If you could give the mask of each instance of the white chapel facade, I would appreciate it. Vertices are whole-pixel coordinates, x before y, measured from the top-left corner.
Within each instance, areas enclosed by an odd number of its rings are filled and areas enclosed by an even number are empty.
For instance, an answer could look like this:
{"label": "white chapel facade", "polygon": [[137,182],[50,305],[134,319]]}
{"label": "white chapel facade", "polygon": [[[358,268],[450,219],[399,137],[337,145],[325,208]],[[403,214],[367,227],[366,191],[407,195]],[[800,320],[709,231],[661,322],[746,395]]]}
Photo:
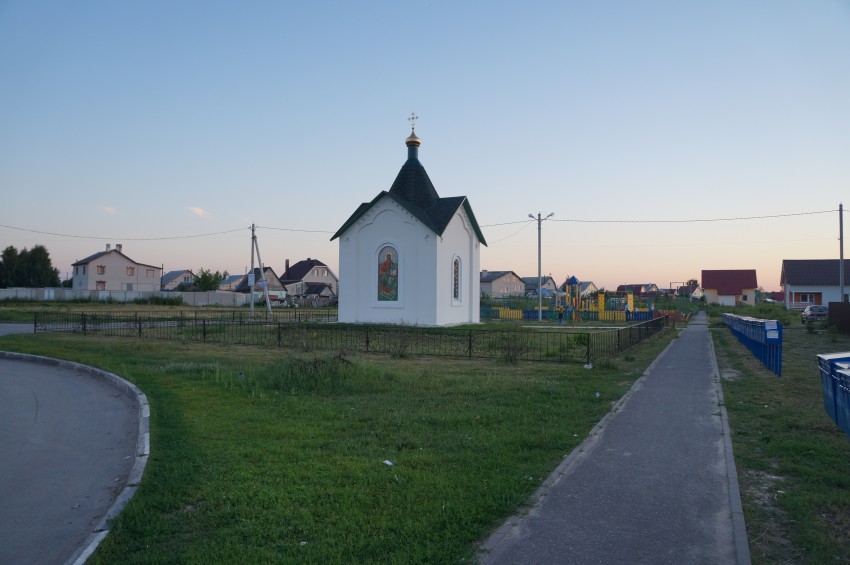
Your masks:
{"label": "white chapel facade", "polygon": [[440,198],[417,156],[421,141],[413,130],[406,140],[409,155],[389,191],[382,191],[370,202],[361,204],[331,239],[339,238],[339,321],[347,323],[381,323],[441,326],[480,322],[480,245],[487,245],[466,196]]}

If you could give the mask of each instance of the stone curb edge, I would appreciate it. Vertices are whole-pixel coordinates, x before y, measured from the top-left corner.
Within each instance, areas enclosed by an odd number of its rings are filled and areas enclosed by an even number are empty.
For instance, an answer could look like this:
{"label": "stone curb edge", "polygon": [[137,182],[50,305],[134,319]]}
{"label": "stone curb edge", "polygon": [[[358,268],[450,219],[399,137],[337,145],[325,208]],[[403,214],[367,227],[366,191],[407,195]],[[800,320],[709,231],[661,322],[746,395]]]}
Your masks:
{"label": "stone curb edge", "polygon": [[739,484],[732,443],[727,411],[723,394],[721,376],[712,337],[709,331],[709,344],[711,351],[710,356],[717,384],[718,402],[721,416],[729,494],[737,565],[751,565],[751,558]]}
{"label": "stone curb edge", "polygon": [[136,402],[139,417],[138,433],[135,460],[124,489],[115,499],[103,518],[99,522],[84,543],[65,563],[71,565],[82,565],[93,553],[99,544],[109,534],[109,522],[117,517],[134,495],[143,476],[150,453],[150,406],[146,396],[138,387],[115,374],[90,366],[68,361],[47,357],[4,351],[0,351],[0,359],[23,361],[55,366],[73,370],[103,381],[111,385]]}

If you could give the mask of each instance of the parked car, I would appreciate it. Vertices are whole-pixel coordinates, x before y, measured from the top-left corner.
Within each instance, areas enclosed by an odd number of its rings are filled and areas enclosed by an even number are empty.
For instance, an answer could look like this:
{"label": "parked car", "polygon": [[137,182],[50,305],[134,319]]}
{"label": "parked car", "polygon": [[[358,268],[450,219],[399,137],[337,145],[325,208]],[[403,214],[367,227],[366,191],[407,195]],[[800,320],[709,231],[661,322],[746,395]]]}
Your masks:
{"label": "parked car", "polygon": [[828,317],[828,306],[813,306],[807,306],[803,311],[801,315],[801,319],[803,323],[809,322],[826,320]]}

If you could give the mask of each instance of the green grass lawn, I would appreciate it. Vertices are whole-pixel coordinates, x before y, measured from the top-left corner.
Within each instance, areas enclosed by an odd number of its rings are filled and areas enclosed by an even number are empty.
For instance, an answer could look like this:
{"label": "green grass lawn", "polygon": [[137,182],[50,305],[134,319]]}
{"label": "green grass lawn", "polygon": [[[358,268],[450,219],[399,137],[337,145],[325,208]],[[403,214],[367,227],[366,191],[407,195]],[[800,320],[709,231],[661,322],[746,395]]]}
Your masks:
{"label": "green grass lawn", "polygon": [[[555,465],[574,448],[659,353],[675,332],[669,332],[588,371],[575,364],[523,363],[421,357],[396,359],[377,355],[348,355],[247,347],[42,334],[0,338],[0,348],[68,359],[101,367],[128,378],[143,389],[152,403],[152,455],[142,485],[91,562],[455,562],[472,560],[478,543],[527,500]],[[766,371],[714,317],[711,330],[720,362],[753,563],[850,563],[850,439],[829,420],[823,409],[816,353],[850,351],[850,338],[794,324],[786,327],[782,378]]]}
{"label": "green grass lawn", "polygon": [[667,332],[618,357],[587,370],[577,364],[523,363],[419,357],[402,359],[231,346],[44,334],[2,337],[0,348],[63,358],[101,367],[133,381],[147,394],[152,406],[152,456],[139,490],[92,559],[92,563],[214,562],[219,563],[299,562],[331,563],[400,562],[448,563],[472,560],[478,543],[524,503],[549,473],[586,435],[666,345],[675,332]]}
{"label": "green grass lawn", "polygon": [[768,371],[722,326],[713,327],[712,333],[723,378],[723,389],[732,432],[733,446],[741,489],[753,564],[811,563],[850,563],[850,438],[835,425],[824,411],[817,357],[818,353],[850,351],[850,336],[841,336],[825,331],[812,331],[800,324],[797,313],[797,323],[784,328],[783,370],[781,379]]}

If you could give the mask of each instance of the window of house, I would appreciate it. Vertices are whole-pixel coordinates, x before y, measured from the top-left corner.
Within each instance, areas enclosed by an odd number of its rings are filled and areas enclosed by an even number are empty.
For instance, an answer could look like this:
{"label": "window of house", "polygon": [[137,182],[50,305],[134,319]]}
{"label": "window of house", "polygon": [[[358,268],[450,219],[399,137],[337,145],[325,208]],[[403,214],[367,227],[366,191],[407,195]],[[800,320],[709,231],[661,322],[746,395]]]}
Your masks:
{"label": "window of house", "polygon": [[743,294],[742,297],[742,301],[746,302],[748,299],[746,294]]}
{"label": "window of house", "polygon": [[83,266],[82,269],[82,274],[85,275],[86,273],[86,266]]}
{"label": "window of house", "polygon": [[146,277],[150,278],[155,276],[155,269],[151,268],[147,268],[149,269],[146,269]]}
{"label": "window of house", "polygon": [[96,281],[96,286],[95,290],[97,290],[101,291],[106,290],[105,285],[106,287],[106,282],[104,281]]}
{"label": "window of house", "polygon": [[126,288],[127,291],[132,291],[134,290],[133,285],[133,283],[127,283]]}
{"label": "window of house", "polygon": [[133,266],[129,266],[126,268],[127,274],[127,276],[134,276],[135,274],[135,267]]}
{"label": "window of house", "polygon": [[98,275],[102,275],[105,274],[105,266],[103,265],[98,265],[96,268],[97,273]]}

